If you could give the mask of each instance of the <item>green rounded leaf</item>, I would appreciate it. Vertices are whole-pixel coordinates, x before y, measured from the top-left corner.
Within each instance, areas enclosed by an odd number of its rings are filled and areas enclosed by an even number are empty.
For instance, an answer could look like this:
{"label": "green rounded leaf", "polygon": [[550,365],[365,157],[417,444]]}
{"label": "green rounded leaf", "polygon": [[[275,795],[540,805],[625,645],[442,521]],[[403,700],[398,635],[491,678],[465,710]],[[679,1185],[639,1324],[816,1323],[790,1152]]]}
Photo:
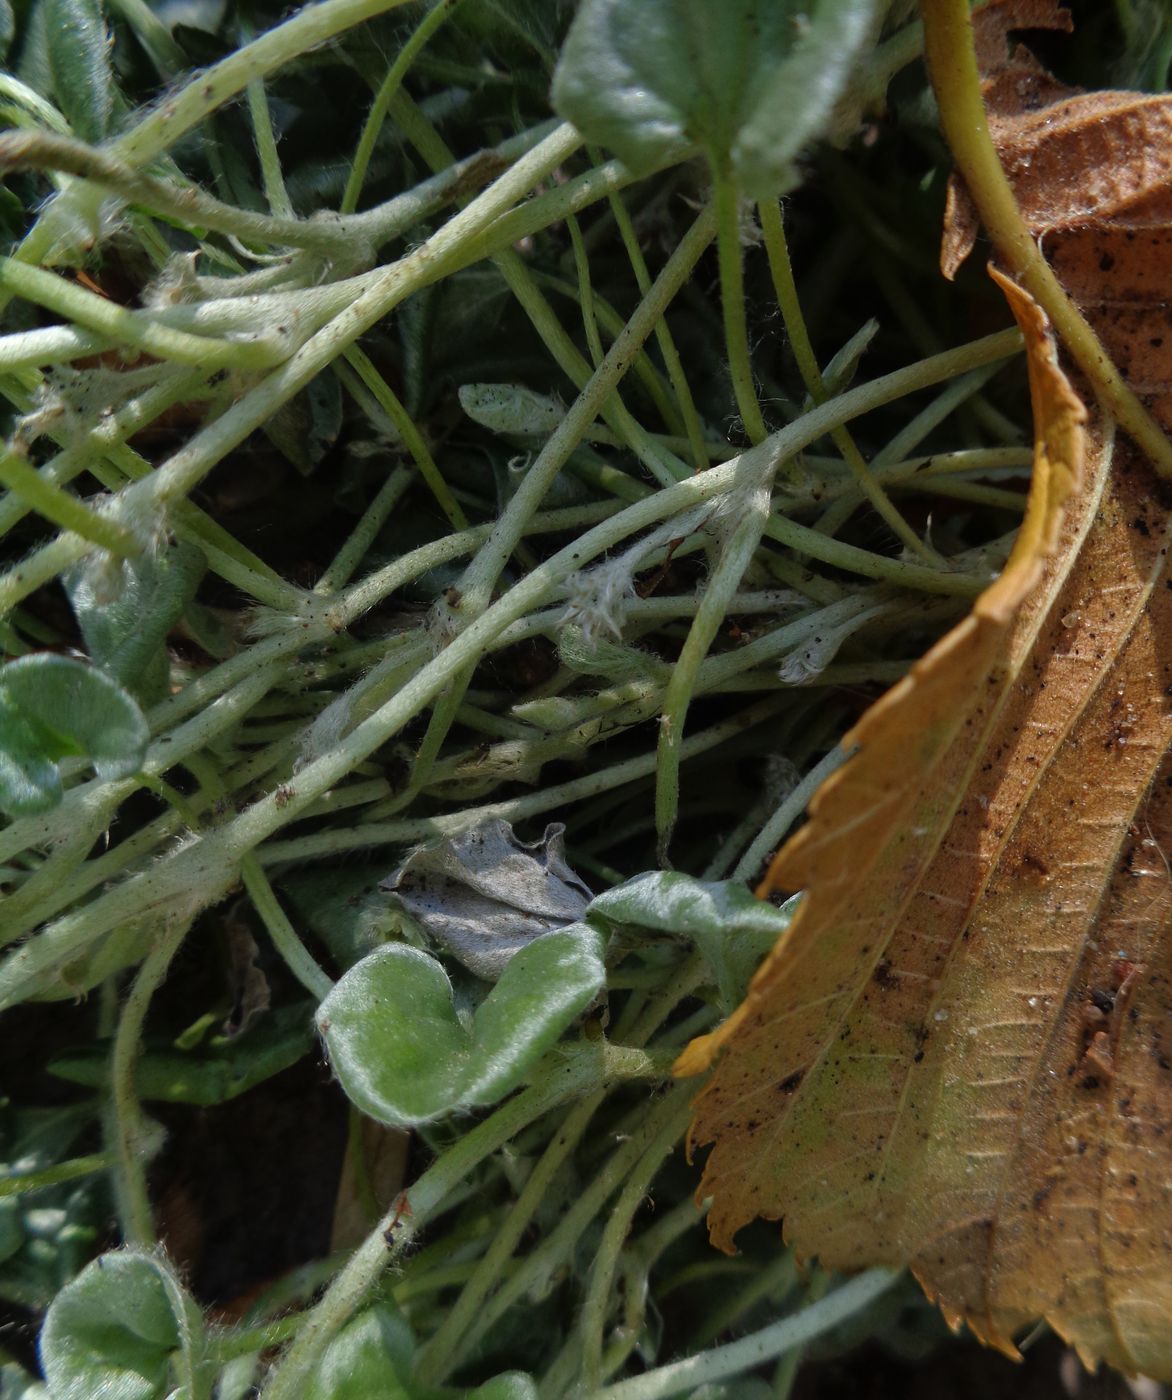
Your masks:
{"label": "green rounded leaf", "polygon": [[495,1103],[522,1082],[532,1067],[603,988],[605,977],[600,934],[584,925],[575,924],[536,939],[513,958],[466,1026],[456,1014],[450,980],[438,961],[422,951],[400,944],[385,945],[361,961],[338,982],[319,1008],[317,1023],[344,1091],[363,1112],[388,1124],[406,1126],[427,1122],[464,1107]]}
{"label": "green rounded leaf", "polygon": [[317,1022],[335,1071],[348,1097],[364,1112],[387,1123],[408,1124],[430,1121],[457,1103],[465,1080],[470,1038],[456,1019],[450,982],[440,963],[419,949],[391,943],[367,956],[340,980],[319,1007]]}
{"label": "green rounded leaf", "polygon": [[39,733],[0,687],[0,808],[12,816],[30,815],[51,809],[62,799],[62,788],[56,758],[63,756],[58,745],[55,752],[50,737]]}
{"label": "green rounded leaf", "polygon": [[129,1252],[106,1254],[93,1261],[57,1295],[47,1313],[39,1344],[42,1368],[53,1400],[160,1400],[173,1392],[173,1364],[191,1400],[207,1391],[200,1381],[196,1352],[203,1327],[198,1309],[159,1259]]}
{"label": "green rounded leaf", "polygon": [[413,1400],[414,1393],[408,1385],[415,1342],[410,1327],[398,1312],[385,1303],[366,1310],[350,1321],[330,1343],[305,1393],[304,1400]]}
{"label": "green rounded leaf", "polygon": [[705,882],[679,872],[648,872],[598,895],[587,909],[587,918],[608,924],[634,926],[691,939],[711,967],[724,1009],[731,1010],[741,999],[759,962],[789,927],[800,895],[779,908],[754,896],[744,885],[734,881]]}
{"label": "green rounded leaf", "polygon": [[15,816],[47,810],[61,800],[61,782],[55,763],[65,756],[87,756],[93,761],[98,776],[106,780],[128,776],[140,770],[150,735],[144,718],[134,699],[111,677],[72,658],[42,652],[0,666],[0,807]]}
{"label": "green rounded leaf", "polygon": [[463,1102],[475,1105],[492,1105],[517,1086],[535,1062],[555,1043],[572,1021],[588,1007],[605,985],[602,938],[597,931],[584,924],[576,924],[538,938],[512,958],[495,987],[477,1011],[473,1023],[473,1072]]}
{"label": "green rounded leaf", "polygon": [[90,555],[63,576],[62,580],[92,661],[146,704],[161,700],[167,692],[168,668],[165,639],[192,600],[207,566],[205,557],[196,546],[181,542],[159,552],[149,551],[137,559],[112,561],[103,555]]}
{"label": "green rounded leaf", "polygon": [[859,55],[874,37],[888,4],[884,0],[613,0],[584,0],[568,33],[555,76],[552,96],[555,109],[587,138],[611,148],[636,174],[650,170],[686,146],[700,145],[719,174],[734,177],[743,190],[757,197],[771,197],[794,183],[793,162],[803,147],[827,128]]}

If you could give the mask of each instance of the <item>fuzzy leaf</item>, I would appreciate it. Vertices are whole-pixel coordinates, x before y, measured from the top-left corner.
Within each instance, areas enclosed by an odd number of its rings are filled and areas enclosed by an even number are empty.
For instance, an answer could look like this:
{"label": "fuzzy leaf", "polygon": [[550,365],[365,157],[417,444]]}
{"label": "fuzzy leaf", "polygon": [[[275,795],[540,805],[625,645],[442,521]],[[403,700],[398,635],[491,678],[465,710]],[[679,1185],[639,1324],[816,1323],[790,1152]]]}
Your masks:
{"label": "fuzzy leaf", "polygon": [[107,780],[131,775],[141,767],[149,737],[146,723],[136,703],[121,687],[102,672],[70,658],[40,652],[0,666],[0,808],[15,816],[49,810],[61,800],[62,789],[56,761],[70,755],[90,757],[99,777]]}
{"label": "fuzzy leaf", "polygon": [[564,406],[554,397],[538,393],[523,386],[508,384],[467,383],[459,386],[458,397],[461,408],[472,421],[499,435],[527,440],[543,440],[551,435],[565,416]]}
{"label": "fuzzy leaf", "polygon": [[107,32],[100,7],[95,0],[45,0],[48,59],[57,103],[77,135],[84,140],[97,143],[109,134],[116,90],[109,55]]}
{"label": "fuzzy leaf", "polygon": [[701,145],[717,172],[735,177],[742,189],[756,197],[770,197],[795,184],[794,161],[805,145],[825,131],[858,57],[875,37],[887,5],[882,0],[669,0],[584,0],[570,29],[556,70],[552,96],[555,109],[587,138],[610,148],[636,173],[646,171],[690,145]]}
{"label": "fuzzy leaf", "polygon": [[425,952],[400,944],[388,944],[367,956],[337,983],[318,1009],[318,1026],[343,1089],[360,1110],[385,1123],[404,1127],[431,1121],[460,1108],[495,1103],[523,1081],[527,1073],[601,990],[605,980],[599,933],[584,925],[572,925],[534,940],[511,960],[466,1027],[456,1014],[451,984],[442,966]]}
{"label": "fuzzy leaf", "polygon": [[330,1343],[305,1393],[305,1400],[370,1400],[376,1396],[383,1400],[415,1400],[415,1393],[409,1383],[415,1341],[408,1324],[397,1310],[383,1303],[367,1309],[351,1320]]}
{"label": "fuzzy leaf", "polygon": [[198,1308],[159,1259],[138,1253],[109,1253],[94,1260],[57,1295],[48,1311],[39,1342],[41,1365],[54,1400],[158,1400],[172,1395],[171,1372],[175,1362],[187,1383],[178,1393],[186,1400],[199,1400],[209,1392],[202,1379],[198,1355],[203,1321]]}
{"label": "fuzzy leaf", "polygon": [[734,881],[705,882],[679,872],[647,872],[596,897],[587,910],[588,919],[664,932],[691,939],[710,965],[726,1012],[743,997],[751,976],[762,959],[789,926],[797,900],[789,900],[782,909],[755,897],[742,885]]}
{"label": "fuzzy leaf", "polygon": [[135,560],[110,561],[101,556],[90,556],[64,577],[66,592],[93,662],[145,703],[157,702],[166,694],[168,669],[165,645],[167,635],[193,599],[206,565],[206,558],[196,546],[180,543],[157,556],[149,554]]}

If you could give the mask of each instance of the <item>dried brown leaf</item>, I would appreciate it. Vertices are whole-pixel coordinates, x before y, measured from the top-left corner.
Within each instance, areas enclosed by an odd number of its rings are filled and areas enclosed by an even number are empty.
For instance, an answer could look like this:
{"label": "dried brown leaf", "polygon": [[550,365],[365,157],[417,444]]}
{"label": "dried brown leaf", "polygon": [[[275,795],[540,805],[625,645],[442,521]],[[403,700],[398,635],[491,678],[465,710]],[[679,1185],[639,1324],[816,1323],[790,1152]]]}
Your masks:
{"label": "dried brown leaf", "polygon": [[[1054,230],[1085,227],[1108,220],[1140,228],[1172,221],[1172,96],[1119,91],[1086,92],[1060,84],[1023,48],[1007,50],[1007,34],[1014,28],[1070,29],[1069,13],[1051,0],[997,0],[974,15],[975,36],[989,126],[1027,225],[1043,238]],[[950,278],[972,250],[977,232],[977,216],[962,182],[955,176],[950,184],[941,267]]]}
{"label": "dried brown leaf", "polygon": [[[717,1067],[697,1102],[691,1145],[712,1144],[699,1194],[712,1196],[710,1233],[723,1249],[752,1217],[783,1218],[785,1238],[832,1268],[909,1264],[948,1317],[1011,1355],[1020,1329],[1043,1317],[1094,1362],[1172,1380],[1172,877],[1165,853],[1172,845],[1172,583],[1166,570],[1172,495],[1147,461],[1103,424],[1091,424],[1058,366],[1038,308],[1014,285],[999,277],[1027,339],[1037,444],[1029,511],[1010,565],[964,620],[864,717],[845,742],[859,751],[814,798],[808,823],[779,854],[761,891],[806,889],[801,912],[756,977],[745,1002],[720,1030],[689,1045],[676,1069],[686,1075]],[[1049,235],[1055,267],[1139,388],[1166,411],[1165,310],[1172,298],[1168,229],[1085,221]],[[1105,147],[1094,139],[1067,149],[1066,184]],[[1019,53],[1009,61],[1031,94],[1053,81]],[[1040,190],[1033,207],[1053,212],[1068,195]],[[1065,143],[1074,125],[1057,121],[1055,140]],[[1032,22],[1055,7],[1035,2]]]}

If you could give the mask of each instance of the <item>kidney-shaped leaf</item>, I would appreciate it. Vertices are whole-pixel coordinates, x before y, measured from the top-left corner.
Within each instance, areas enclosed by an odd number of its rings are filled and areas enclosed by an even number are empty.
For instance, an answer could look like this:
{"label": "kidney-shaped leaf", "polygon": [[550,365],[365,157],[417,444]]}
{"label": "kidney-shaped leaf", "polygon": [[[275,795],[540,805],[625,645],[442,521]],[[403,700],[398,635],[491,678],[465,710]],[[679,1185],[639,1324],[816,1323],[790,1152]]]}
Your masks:
{"label": "kidney-shaped leaf", "polygon": [[0,666],[0,807],[14,816],[47,810],[60,801],[61,787],[56,761],[72,754],[91,758],[99,777],[107,780],[131,775],[141,767],[150,734],[139,707],[120,685],[102,672],[73,659],[41,652]]}
{"label": "kidney-shaped leaf", "polygon": [[161,1400],[172,1393],[174,1378],[181,1382],[180,1394],[194,1400],[207,1394],[206,1379],[198,1357],[203,1325],[199,1310],[159,1258],[127,1252],[101,1255],[60,1291],[47,1312],[39,1343],[41,1365],[53,1400]]}
{"label": "kidney-shaped leaf", "polygon": [[392,943],[371,953],[338,982],[319,1007],[317,1022],[339,1080],[350,1099],[368,1115],[391,1125],[408,1126],[433,1120],[460,1108],[494,1103],[519,1084],[536,1062],[601,990],[605,980],[600,934],[580,923],[540,937],[513,957],[466,1027],[456,1014],[450,980],[438,961],[420,950]]}
{"label": "kidney-shaped leaf", "polygon": [[61,800],[62,789],[56,758],[62,756],[59,746],[32,725],[0,687],[0,809],[15,817],[47,810]]}
{"label": "kidney-shaped leaf", "polygon": [[747,193],[768,198],[793,183],[793,161],[803,147],[826,129],[860,52],[874,35],[887,5],[882,0],[669,0],[583,0],[563,47],[553,86],[554,107],[588,139],[612,149],[634,172],[648,170],[686,145],[700,145],[718,172],[734,176]]}

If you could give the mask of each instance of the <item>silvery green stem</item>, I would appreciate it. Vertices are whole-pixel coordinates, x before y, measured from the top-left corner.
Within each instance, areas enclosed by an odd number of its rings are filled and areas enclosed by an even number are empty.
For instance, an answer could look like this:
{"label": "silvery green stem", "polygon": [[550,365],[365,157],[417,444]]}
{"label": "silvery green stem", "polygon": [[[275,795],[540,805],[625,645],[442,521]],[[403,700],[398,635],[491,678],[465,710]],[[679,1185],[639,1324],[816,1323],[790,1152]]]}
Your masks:
{"label": "silvery green stem", "polygon": [[834,1328],[869,1305],[896,1282],[900,1275],[887,1269],[872,1269],[845,1283],[822,1300],[790,1316],[740,1340],[652,1370],[642,1375],[595,1391],[589,1400],[664,1400],[744,1372],[806,1343]]}

